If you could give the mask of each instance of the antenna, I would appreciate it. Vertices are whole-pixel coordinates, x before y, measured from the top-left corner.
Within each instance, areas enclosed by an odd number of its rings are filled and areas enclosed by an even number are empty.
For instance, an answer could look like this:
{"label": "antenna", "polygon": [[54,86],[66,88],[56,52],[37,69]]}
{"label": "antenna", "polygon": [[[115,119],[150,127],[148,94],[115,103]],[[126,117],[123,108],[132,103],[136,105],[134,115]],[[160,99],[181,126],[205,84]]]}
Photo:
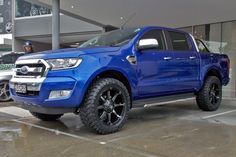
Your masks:
{"label": "antenna", "polygon": [[124,22],[121,26],[120,29],[121,29],[125,28],[123,27],[126,26],[126,24],[132,20],[136,15],[136,11],[135,13],[131,14]]}

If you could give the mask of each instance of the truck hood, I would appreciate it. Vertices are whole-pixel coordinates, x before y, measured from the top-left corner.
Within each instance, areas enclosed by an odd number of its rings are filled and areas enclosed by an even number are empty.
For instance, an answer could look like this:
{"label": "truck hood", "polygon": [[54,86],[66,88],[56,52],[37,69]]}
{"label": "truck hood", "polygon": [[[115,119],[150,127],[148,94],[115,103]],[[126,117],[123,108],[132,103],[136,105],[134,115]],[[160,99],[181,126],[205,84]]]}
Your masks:
{"label": "truck hood", "polygon": [[25,55],[19,58],[18,60],[35,59],[47,59],[64,58],[75,58],[80,56],[83,55],[95,54],[100,53],[109,53],[116,52],[121,48],[119,47],[97,47],[93,48],[71,48],[55,50],[45,51],[37,53]]}

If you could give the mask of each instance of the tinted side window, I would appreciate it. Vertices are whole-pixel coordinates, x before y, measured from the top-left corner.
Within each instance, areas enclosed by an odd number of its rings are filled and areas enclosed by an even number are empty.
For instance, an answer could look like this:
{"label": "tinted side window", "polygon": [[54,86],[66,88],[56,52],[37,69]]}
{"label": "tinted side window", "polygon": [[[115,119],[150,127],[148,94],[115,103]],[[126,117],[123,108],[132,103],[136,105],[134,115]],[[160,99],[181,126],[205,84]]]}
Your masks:
{"label": "tinted side window", "polygon": [[185,34],[182,33],[169,31],[170,40],[174,51],[186,51],[190,50],[189,43],[188,45],[188,40]]}
{"label": "tinted side window", "polygon": [[159,45],[158,50],[163,50],[165,49],[164,42],[164,38],[161,30],[151,30],[147,32],[141,37],[140,41],[142,39],[155,39],[157,40]]}

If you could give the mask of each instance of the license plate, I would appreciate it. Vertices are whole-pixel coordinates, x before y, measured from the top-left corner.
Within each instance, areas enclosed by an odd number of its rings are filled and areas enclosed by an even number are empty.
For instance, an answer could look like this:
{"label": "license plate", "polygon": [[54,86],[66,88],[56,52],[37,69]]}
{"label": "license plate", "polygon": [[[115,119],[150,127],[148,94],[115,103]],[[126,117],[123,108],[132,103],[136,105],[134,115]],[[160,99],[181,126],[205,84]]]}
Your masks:
{"label": "license plate", "polygon": [[27,93],[27,88],[26,84],[15,84],[15,89],[16,93],[20,93],[24,94]]}

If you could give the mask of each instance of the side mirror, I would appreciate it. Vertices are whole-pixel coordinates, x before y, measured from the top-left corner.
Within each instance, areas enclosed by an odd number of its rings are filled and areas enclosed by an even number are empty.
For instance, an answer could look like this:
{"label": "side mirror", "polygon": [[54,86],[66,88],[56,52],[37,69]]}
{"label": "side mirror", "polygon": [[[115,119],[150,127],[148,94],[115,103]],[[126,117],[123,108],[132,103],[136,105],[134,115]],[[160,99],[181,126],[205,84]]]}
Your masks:
{"label": "side mirror", "polygon": [[138,44],[137,47],[138,50],[155,49],[157,49],[159,46],[159,44],[157,40],[155,39],[141,39]]}

